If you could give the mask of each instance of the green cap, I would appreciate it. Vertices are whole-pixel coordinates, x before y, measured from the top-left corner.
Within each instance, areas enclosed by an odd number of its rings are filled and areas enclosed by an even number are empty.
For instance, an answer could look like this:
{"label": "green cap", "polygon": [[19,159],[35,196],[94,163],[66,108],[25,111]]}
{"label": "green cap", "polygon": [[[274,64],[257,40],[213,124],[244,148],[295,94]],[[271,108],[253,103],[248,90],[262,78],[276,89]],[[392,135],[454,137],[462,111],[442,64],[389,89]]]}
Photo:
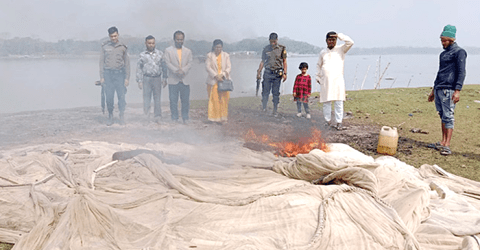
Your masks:
{"label": "green cap", "polygon": [[446,25],[444,28],[442,34],[441,32],[441,37],[446,37],[455,38],[456,31],[456,27],[451,25]]}

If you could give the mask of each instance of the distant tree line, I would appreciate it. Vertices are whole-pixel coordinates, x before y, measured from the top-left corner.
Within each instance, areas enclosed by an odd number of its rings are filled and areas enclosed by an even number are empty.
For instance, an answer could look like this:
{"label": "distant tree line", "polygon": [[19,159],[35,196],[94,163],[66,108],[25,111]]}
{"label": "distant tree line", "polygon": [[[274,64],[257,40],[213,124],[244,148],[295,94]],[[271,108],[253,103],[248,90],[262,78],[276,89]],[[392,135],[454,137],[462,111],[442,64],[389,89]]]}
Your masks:
{"label": "distant tree line", "polygon": [[[60,40],[57,42],[48,42],[28,37],[20,38],[17,37],[12,39],[0,39],[0,56],[19,55],[83,55],[87,53],[98,53],[101,48],[101,44],[109,40],[107,38],[95,41],[82,41],[70,39],[66,40]],[[255,39],[245,39],[241,41],[230,43],[224,42],[224,50],[228,52],[246,51],[255,52],[260,54],[264,46],[268,45],[268,38],[257,38]],[[287,46],[289,52],[301,54],[311,54],[320,52],[320,48],[309,44],[305,42],[300,42],[288,39],[282,39],[282,44]],[[185,45],[190,48],[195,56],[201,56],[211,51],[212,46],[212,42],[201,40],[186,40]],[[129,54],[138,54],[145,50],[144,38],[139,38],[127,36],[122,36],[121,41],[127,45],[129,50]],[[156,48],[162,51],[173,43],[171,40],[156,40]]]}
{"label": "distant tree line", "polygon": [[[20,38],[16,37],[11,39],[0,39],[0,56],[21,55],[44,55],[48,56],[77,55],[82,55],[96,53],[100,52],[101,44],[109,39],[107,38],[95,41],[82,41],[70,39],[53,42],[48,42],[38,39],[27,37]],[[349,53],[355,55],[375,55],[398,54],[438,54],[443,50],[440,48],[418,47],[388,47],[366,48],[359,48],[354,46]],[[244,39],[240,41],[232,43],[224,43],[224,50],[227,52],[253,52],[260,54],[262,50],[268,43],[268,38],[263,37],[252,39]],[[318,54],[322,48],[302,41],[297,41],[287,38],[281,38],[279,43],[286,46],[289,53],[302,54]],[[145,50],[144,38],[132,37],[127,35],[121,37],[121,41],[127,45],[129,49],[129,54],[135,55]],[[187,40],[184,44],[193,51],[194,56],[200,56],[204,55],[211,50],[212,42],[207,41]],[[157,48],[162,51],[173,43],[171,40],[157,39],[156,44]],[[465,47],[468,54],[480,54],[480,48],[472,47]]]}

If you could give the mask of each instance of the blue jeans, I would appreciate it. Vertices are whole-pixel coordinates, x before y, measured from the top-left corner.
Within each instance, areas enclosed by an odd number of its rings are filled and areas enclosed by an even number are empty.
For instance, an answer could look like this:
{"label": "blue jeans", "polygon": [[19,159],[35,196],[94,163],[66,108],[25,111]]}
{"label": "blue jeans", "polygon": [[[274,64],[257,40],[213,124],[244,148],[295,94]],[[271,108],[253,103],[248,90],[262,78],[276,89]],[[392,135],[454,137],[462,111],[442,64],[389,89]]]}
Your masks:
{"label": "blue jeans", "polygon": [[435,103],[436,109],[441,119],[442,123],[444,123],[446,129],[453,129],[454,127],[454,113],[455,105],[452,99],[453,94],[455,90],[449,89],[435,89],[434,96]]}
{"label": "blue jeans", "polygon": [[156,77],[152,77],[144,76],[143,79],[143,91],[144,113],[148,115],[151,105],[151,99],[153,94],[154,108],[154,116],[157,117],[161,117],[162,112],[161,111],[161,95],[162,85],[161,78],[160,76]]}
{"label": "blue jeans", "polygon": [[107,109],[109,114],[113,114],[114,104],[114,99],[115,91],[117,94],[118,104],[118,108],[121,115],[124,113],[126,104],[125,97],[126,92],[125,81],[125,70],[113,70],[105,69],[104,74],[105,93],[106,99]]}
{"label": "blue jeans", "polygon": [[263,77],[262,86],[262,105],[263,109],[266,109],[269,96],[270,92],[271,92],[273,97],[272,101],[274,105],[274,111],[276,111],[279,102],[280,90],[281,81],[282,77],[272,72],[268,69],[265,69]]}
{"label": "blue jeans", "polygon": [[189,109],[190,101],[189,103],[190,89],[190,85],[186,85],[182,82],[180,82],[176,84],[169,84],[169,95],[171,115],[171,119],[173,120],[177,120],[179,119],[178,108],[178,100],[180,96],[181,104],[181,111],[182,119],[185,121],[189,119]]}
{"label": "blue jeans", "polygon": [[303,102],[299,101],[296,102],[297,106],[297,109],[298,113],[301,113],[301,107],[303,103],[304,108],[306,113],[308,114],[310,113],[309,111],[309,107],[308,103]]}

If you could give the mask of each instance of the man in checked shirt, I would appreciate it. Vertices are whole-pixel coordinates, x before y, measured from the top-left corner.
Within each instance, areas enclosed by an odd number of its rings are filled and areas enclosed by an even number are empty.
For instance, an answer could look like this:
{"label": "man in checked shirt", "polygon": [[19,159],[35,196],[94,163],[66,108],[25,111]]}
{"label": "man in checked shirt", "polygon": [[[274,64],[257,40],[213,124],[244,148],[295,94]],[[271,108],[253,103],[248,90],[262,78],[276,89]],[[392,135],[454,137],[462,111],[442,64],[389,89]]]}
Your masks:
{"label": "man in checked shirt", "polygon": [[136,80],[140,89],[143,89],[144,112],[146,115],[150,115],[151,98],[153,93],[154,109],[154,114],[155,122],[159,123],[161,119],[161,94],[162,86],[166,87],[166,66],[163,57],[163,53],[155,48],[155,38],[150,35],[145,38],[146,50],[140,54],[137,64],[136,76]]}

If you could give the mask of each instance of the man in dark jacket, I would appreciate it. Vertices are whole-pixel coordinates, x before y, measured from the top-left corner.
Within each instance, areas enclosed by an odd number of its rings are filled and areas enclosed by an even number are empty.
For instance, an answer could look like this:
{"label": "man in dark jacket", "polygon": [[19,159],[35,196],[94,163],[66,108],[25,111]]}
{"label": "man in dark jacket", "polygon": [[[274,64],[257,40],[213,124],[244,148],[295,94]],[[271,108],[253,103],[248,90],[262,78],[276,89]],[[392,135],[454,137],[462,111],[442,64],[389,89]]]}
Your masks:
{"label": "man in dark jacket", "polygon": [[440,37],[444,50],[440,55],[440,63],[438,72],[434,83],[434,87],[428,98],[429,102],[435,101],[435,105],[441,119],[442,133],[442,141],[434,144],[430,144],[429,146],[438,149],[442,155],[451,155],[450,142],[453,133],[454,123],[454,113],[455,105],[460,99],[460,92],[462,88],[466,74],[466,60],[467,54],[465,50],[458,46],[455,40],[456,29],[455,26],[446,25]]}

